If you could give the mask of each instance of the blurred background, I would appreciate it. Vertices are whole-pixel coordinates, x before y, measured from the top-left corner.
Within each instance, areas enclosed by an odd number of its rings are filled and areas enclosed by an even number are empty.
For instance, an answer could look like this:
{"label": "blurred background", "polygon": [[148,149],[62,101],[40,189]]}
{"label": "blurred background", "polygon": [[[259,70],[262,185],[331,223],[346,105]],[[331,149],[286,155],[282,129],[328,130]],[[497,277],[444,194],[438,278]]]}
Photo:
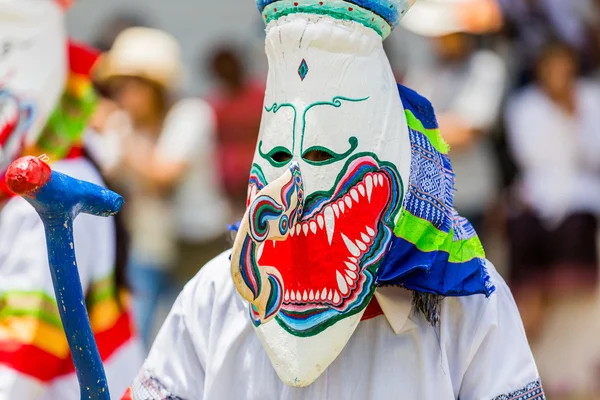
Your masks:
{"label": "blurred background", "polygon": [[[414,8],[384,44],[398,81],[428,97],[436,108],[442,134],[452,147],[451,156],[457,179],[456,209],[475,224],[489,257],[511,286],[550,399],[600,399],[600,302],[598,294],[598,215],[600,211],[600,0],[469,0],[469,7],[459,0],[448,0],[443,4]],[[230,246],[226,225],[237,221],[245,207],[247,180],[260,122],[267,64],[264,52],[264,25],[252,1],[223,0],[209,4],[188,0],[105,0],[101,2],[79,1],[69,14],[70,35],[106,52],[97,70],[97,87],[103,98],[86,139],[112,184],[128,197],[126,213],[131,240],[130,275],[139,327],[148,347],[176,295],[203,263]]]}

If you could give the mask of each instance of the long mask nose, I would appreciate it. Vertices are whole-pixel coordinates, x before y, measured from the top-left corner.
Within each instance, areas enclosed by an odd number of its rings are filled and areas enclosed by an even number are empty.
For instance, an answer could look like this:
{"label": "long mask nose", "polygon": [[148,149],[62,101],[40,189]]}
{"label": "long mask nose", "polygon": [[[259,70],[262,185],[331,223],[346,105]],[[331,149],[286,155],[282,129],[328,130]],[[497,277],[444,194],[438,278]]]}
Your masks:
{"label": "long mask nose", "polygon": [[234,244],[231,259],[231,269],[234,283],[240,295],[252,305],[251,310],[254,321],[257,325],[263,324],[273,318],[279,310],[283,301],[284,284],[280,274],[275,267],[259,264],[262,247],[267,240],[285,240],[302,215],[304,200],[302,175],[297,163],[292,163],[289,168],[281,177],[275,180],[258,192],[251,202],[241,222]]}

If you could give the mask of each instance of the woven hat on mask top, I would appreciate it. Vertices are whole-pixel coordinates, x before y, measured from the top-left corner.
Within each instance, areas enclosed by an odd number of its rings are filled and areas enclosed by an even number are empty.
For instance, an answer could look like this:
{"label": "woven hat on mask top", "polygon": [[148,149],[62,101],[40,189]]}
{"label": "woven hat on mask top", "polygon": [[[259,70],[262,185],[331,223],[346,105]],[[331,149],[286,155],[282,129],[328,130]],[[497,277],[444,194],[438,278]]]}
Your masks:
{"label": "woven hat on mask top", "polygon": [[328,15],[336,19],[358,22],[374,30],[384,39],[388,36],[416,1],[417,0],[257,0],[257,6],[267,24],[284,16],[301,13],[306,14]]}

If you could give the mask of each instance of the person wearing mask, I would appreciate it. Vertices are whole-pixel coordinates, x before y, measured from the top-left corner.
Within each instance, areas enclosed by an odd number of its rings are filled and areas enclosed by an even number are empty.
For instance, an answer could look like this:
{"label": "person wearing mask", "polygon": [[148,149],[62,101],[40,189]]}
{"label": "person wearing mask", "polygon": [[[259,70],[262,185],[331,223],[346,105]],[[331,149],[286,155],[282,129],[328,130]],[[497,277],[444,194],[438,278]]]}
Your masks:
{"label": "person wearing mask", "polygon": [[297,399],[470,399],[546,399],[511,291],[489,261],[471,224],[453,209],[454,179],[447,143],[442,138],[431,103],[414,91],[396,83],[382,43],[415,1],[379,0],[320,2],[316,0],[293,2],[273,0],[256,3],[266,25],[266,50],[269,66],[260,133],[248,183],[247,210],[237,227],[233,248],[210,261],[183,290],[165,322],[142,369],[123,399]]}
{"label": "person wearing mask", "polygon": [[[569,46],[561,42],[551,42],[544,46],[537,61],[534,83],[517,93],[510,99],[506,113],[507,132],[511,153],[520,170],[511,205],[508,227],[510,250],[510,280],[531,342],[545,346],[549,359],[543,365],[548,378],[549,390],[558,397],[554,390],[567,391],[561,394],[577,395],[586,382],[594,382],[593,365],[600,357],[596,334],[588,337],[587,332],[594,332],[594,318],[598,277],[598,256],[597,239],[600,202],[600,127],[597,120],[600,113],[600,87],[592,81],[580,77],[576,52]],[[567,337],[562,334],[565,325],[573,327]],[[555,311],[566,310],[558,320]],[[559,325],[553,328],[553,321],[558,321]],[[589,363],[589,357],[597,358]]]}
{"label": "person wearing mask", "polygon": [[248,77],[243,59],[238,50],[231,46],[223,46],[216,49],[212,57],[210,66],[213,76],[218,81],[218,86],[207,98],[215,113],[218,163],[222,186],[231,204],[236,218],[240,218],[246,205],[247,181],[250,171],[254,151],[256,147],[264,96],[264,85],[252,80]]}
{"label": "person wearing mask", "polygon": [[[0,42],[5,50],[0,59],[0,210],[0,399],[47,400],[74,400],[80,398],[80,391],[56,301],[49,267],[44,226],[35,209],[22,198],[14,196],[6,189],[4,173],[11,161],[22,155],[42,156],[52,162],[52,168],[63,173],[104,186],[104,180],[81,144],[81,138],[96,105],[96,96],[90,83],[89,72],[99,54],[86,46],[72,42],[67,43],[63,10],[60,3],[49,0],[13,0],[0,2]],[[93,331],[106,369],[110,391],[122,391],[135,372],[143,357],[141,344],[137,338],[128,307],[126,275],[126,241],[117,218],[99,219],[82,215],[74,224],[74,239],[80,276]]]}
{"label": "person wearing mask", "polygon": [[499,27],[499,17],[495,4],[488,0],[453,0],[449,1],[421,0],[404,18],[402,24],[409,31],[430,39],[433,55],[428,63],[408,68],[403,83],[421,93],[431,101],[436,111],[442,134],[451,147],[451,157],[456,176],[455,207],[468,218],[485,241],[484,221],[488,210],[496,199],[500,183],[498,167],[490,137],[500,119],[500,113],[508,83],[508,69],[502,58],[491,50],[478,49],[475,35]]}
{"label": "person wearing mask", "polygon": [[[132,237],[131,275],[138,325],[146,345],[150,346],[155,313],[160,299],[172,288],[171,279],[178,255],[177,238],[186,235],[210,242],[225,232],[227,220],[227,206],[221,198],[213,160],[215,149],[213,141],[214,114],[210,107],[200,99],[175,99],[181,72],[180,47],[172,36],[160,30],[137,27],[124,30],[116,39],[112,49],[103,56],[96,71],[96,80],[105,86],[121,109],[127,114],[130,122],[122,118],[120,133],[121,141],[106,173],[129,190],[129,206],[126,210]],[[201,265],[202,260],[191,260],[192,276]],[[219,245],[214,245],[213,251],[219,251]]]}

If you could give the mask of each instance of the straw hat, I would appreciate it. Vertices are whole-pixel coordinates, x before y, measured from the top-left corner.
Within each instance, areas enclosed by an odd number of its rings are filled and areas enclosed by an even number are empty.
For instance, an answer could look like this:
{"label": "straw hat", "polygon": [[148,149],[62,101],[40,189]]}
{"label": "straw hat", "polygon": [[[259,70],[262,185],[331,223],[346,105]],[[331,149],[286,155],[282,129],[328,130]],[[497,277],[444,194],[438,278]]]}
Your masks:
{"label": "straw hat", "polygon": [[181,51],[178,43],[172,36],[165,32],[159,30],[141,27],[127,28],[117,36],[111,50],[103,55],[95,68],[95,76],[98,81],[104,82],[112,78],[126,76],[143,78],[154,82],[168,89],[172,89],[178,84],[182,68],[181,59]]}
{"label": "straw hat", "polygon": [[483,34],[499,29],[502,24],[502,15],[497,0],[419,0],[401,22],[402,26],[412,32],[422,36],[433,37],[445,36],[454,33],[462,33]]}

